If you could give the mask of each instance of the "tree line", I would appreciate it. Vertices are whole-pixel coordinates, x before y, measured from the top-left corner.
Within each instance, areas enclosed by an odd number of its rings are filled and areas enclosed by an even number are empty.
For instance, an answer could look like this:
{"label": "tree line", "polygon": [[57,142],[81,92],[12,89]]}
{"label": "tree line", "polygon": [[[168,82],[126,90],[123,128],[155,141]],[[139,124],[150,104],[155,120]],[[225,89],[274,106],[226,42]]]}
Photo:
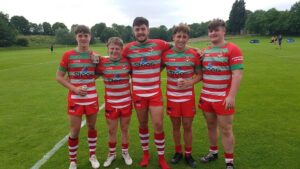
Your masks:
{"label": "tree line", "polygon": [[[300,35],[300,2],[296,2],[289,10],[284,11],[280,11],[274,8],[270,9],[266,11],[262,10],[257,10],[253,12],[249,10],[246,10],[246,2],[243,0],[237,0],[233,3],[227,24],[227,32],[230,34],[248,34],[271,35],[279,34],[288,35]],[[22,43],[22,39],[16,39],[17,35],[42,35],[55,36],[56,43],[61,44],[76,44],[73,33],[74,29],[77,25],[76,24],[72,25],[70,31],[64,23],[57,22],[52,25],[48,22],[44,22],[40,24],[30,22],[24,16],[14,16],[10,18],[8,14],[0,13],[0,47],[10,46],[15,44]],[[96,41],[105,42],[107,41],[109,37],[115,36],[119,36],[126,42],[133,41],[132,27],[130,26],[121,25],[114,23],[109,28],[105,23],[101,22],[91,27],[92,37],[93,35],[92,44]],[[165,25],[160,25],[162,26],[150,28],[150,38],[159,38],[168,41],[172,41],[172,33],[173,27],[168,29]],[[209,22],[202,22],[200,23],[195,23],[189,24],[190,28],[190,37],[194,38],[207,35],[207,26]]]}

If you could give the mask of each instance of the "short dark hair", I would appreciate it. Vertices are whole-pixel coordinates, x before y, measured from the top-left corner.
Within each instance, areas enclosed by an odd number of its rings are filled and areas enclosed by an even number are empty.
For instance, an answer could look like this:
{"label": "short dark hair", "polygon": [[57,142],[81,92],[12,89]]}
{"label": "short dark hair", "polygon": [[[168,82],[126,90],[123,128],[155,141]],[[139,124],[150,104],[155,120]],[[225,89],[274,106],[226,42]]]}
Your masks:
{"label": "short dark hair", "polygon": [[173,29],[173,35],[177,34],[175,33],[181,32],[185,33],[189,35],[190,32],[190,28],[187,24],[181,23]]}
{"label": "short dark hair", "polygon": [[122,49],[123,47],[123,40],[121,38],[117,37],[113,37],[109,38],[107,43],[107,47],[111,44],[115,44],[121,47]]}
{"label": "short dark hair", "polygon": [[149,22],[146,18],[142,17],[136,17],[133,22],[133,27],[136,26],[140,26],[144,24],[148,27],[149,27]]}
{"label": "short dark hair", "polygon": [[219,27],[227,28],[226,27],[226,23],[221,19],[217,19],[219,18],[215,19],[214,19],[211,21],[210,22],[208,25],[208,30],[214,30],[218,28]]}
{"label": "short dark hair", "polygon": [[92,34],[91,33],[91,32],[90,28],[84,25],[80,25],[76,26],[76,27],[74,31],[75,34],[82,33]]}

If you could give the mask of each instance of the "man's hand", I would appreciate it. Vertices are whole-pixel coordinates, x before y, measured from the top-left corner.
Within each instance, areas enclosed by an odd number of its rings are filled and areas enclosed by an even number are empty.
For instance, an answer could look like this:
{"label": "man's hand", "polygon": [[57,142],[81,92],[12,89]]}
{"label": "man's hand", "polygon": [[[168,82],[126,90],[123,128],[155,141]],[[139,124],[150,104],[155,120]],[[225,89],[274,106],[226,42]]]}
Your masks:
{"label": "man's hand", "polygon": [[224,106],[225,104],[225,109],[228,109],[226,110],[231,109],[235,107],[235,97],[233,97],[229,95],[225,98],[225,99],[223,103]]}
{"label": "man's hand", "polygon": [[87,89],[86,88],[82,86],[80,86],[72,88],[72,92],[73,92],[78,95],[84,96],[87,95]]}

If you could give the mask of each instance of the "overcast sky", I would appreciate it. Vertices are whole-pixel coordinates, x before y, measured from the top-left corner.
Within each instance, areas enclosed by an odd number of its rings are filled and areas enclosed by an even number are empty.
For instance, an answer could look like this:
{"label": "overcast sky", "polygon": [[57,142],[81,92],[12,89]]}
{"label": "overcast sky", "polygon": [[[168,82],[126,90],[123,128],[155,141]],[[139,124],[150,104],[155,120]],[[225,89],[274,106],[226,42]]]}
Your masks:
{"label": "overcast sky", "polygon": [[[39,24],[46,21],[52,24],[56,22],[63,22],[70,28],[72,24],[84,24],[91,27],[97,23],[104,22],[108,27],[113,23],[125,25],[131,25],[134,18],[138,16],[144,16],[150,21],[150,27],[156,27],[161,25],[165,25],[169,28],[182,22],[190,24],[208,21],[214,18],[219,18],[227,20],[233,3],[236,0],[0,0],[0,11],[10,16],[19,15],[23,16],[31,22]],[[267,10],[271,8],[275,8],[279,10],[289,10],[292,5],[298,1],[296,0],[245,0],[246,4],[246,9],[253,11],[260,9]]]}

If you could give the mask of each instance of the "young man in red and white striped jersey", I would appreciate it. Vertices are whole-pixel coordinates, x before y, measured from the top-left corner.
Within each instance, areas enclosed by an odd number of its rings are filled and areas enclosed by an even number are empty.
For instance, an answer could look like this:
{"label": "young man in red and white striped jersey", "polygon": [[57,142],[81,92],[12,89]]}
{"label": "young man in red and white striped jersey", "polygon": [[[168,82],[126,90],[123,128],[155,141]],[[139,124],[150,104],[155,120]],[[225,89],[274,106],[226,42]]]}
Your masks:
{"label": "young man in red and white striped jersey", "polygon": [[161,57],[162,53],[171,47],[168,42],[156,39],[148,39],[149,31],[149,23],[147,19],[142,17],[138,17],[134,19],[133,26],[133,30],[136,41],[130,43],[126,45],[123,51],[123,56],[127,58],[131,64],[132,74],[132,96],[137,115],[139,122],[139,134],[142,147],[144,154],[139,166],[145,167],[148,166],[150,158],[148,147],[149,140],[148,121],[148,113],[150,110],[153,124],[155,143],[159,158],[159,164],[162,169],[170,169],[164,157],[165,141],[165,137],[163,127],[163,99],[160,85]]}
{"label": "young man in red and white striped jersey", "polygon": [[108,140],[109,152],[106,160],[104,163],[104,167],[110,166],[112,162],[116,159],[116,151],[117,135],[118,123],[120,122],[122,145],[122,156],[127,166],[132,164],[132,160],[128,152],[128,129],[130,122],[132,111],[132,104],[130,86],[129,82],[130,74],[131,69],[128,60],[121,55],[123,47],[123,41],[118,37],[112,37],[108,40],[107,45],[109,56],[105,56],[101,57],[100,62],[97,67],[97,73],[102,75],[104,81],[105,89],[105,112],[106,119],[108,126]]}
{"label": "young man in red and white striped jersey", "polygon": [[185,158],[186,162],[190,167],[194,168],[196,167],[196,163],[192,156],[192,124],[196,110],[195,107],[195,103],[194,84],[200,81],[201,77],[200,60],[198,53],[196,53],[194,49],[187,47],[187,43],[189,39],[189,35],[190,29],[187,24],[180,24],[173,29],[173,35],[174,47],[165,52],[162,57],[162,66],[165,66],[167,71],[167,112],[170,117],[172,122],[173,132],[173,138],[175,145],[175,152],[174,156],[171,160],[171,163],[176,164],[181,160],[183,155],[182,151],[181,140],[181,125],[183,126],[184,150]]}
{"label": "young man in red and white striped jersey", "polygon": [[217,126],[219,125],[221,132],[226,165],[227,169],[233,169],[233,162],[234,144],[235,142],[232,127],[233,119],[235,111],[235,98],[239,88],[242,77],[243,69],[243,55],[239,48],[234,44],[230,42],[226,42],[224,37],[226,32],[224,20],[215,19],[208,24],[208,36],[212,44],[204,50],[204,55],[202,59],[203,82],[203,86],[199,102],[199,108],[202,110],[207,122],[208,134],[210,145],[209,153],[200,160],[204,163],[214,160],[218,158],[218,130]]}
{"label": "young man in red and white striped jersey", "polygon": [[[77,160],[78,138],[80,130],[81,125],[82,115],[86,115],[88,131],[88,139],[90,156],[89,160],[93,168],[99,168],[100,165],[96,157],[97,130],[95,126],[97,117],[98,110],[99,110],[97,93],[95,85],[95,77],[96,64],[92,63],[91,56],[94,52],[89,50],[89,45],[91,38],[91,34],[90,29],[86,26],[82,25],[78,25],[75,29],[76,38],[78,45],[76,49],[69,50],[63,54],[59,67],[56,74],[56,79],[60,84],[69,89],[68,100],[68,113],[70,124],[70,134],[68,142],[70,164],[69,169],[77,169]],[[65,77],[67,73],[68,78]]]}

